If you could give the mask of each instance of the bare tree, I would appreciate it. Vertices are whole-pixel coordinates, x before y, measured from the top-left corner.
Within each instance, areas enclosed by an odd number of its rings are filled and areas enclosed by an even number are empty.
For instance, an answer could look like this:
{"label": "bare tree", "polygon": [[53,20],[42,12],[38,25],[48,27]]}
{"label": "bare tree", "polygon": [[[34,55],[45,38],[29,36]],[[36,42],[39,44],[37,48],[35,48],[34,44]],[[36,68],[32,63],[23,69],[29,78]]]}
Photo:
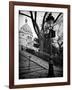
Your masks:
{"label": "bare tree", "polygon": [[[40,47],[39,45],[40,51],[43,51],[44,39],[44,28],[45,20],[49,13],[50,12],[45,12],[43,18],[41,26],[41,29],[40,29],[38,24],[37,21],[37,11],[34,12],[30,11],[29,10],[30,15],[25,14],[20,11],[19,10],[19,14],[26,16],[30,18],[32,22],[35,33],[36,33],[39,40]],[[54,24],[55,26],[58,19],[61,15],[63,13],[59,13],[59,14],[56,18],[54,22]]]}

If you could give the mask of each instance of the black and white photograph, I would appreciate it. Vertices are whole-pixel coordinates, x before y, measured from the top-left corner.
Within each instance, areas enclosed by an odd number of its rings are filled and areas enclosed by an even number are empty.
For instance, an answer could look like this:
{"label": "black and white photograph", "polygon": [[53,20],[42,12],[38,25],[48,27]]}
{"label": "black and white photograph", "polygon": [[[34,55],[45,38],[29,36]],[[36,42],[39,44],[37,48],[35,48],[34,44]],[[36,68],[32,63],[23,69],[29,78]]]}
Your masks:
{"label": "black and white photograph", "polygon": [[10,67],[9,75],[10,81],[9,79],[10,88],[14,88],[33,87],[52,86],[65,85],[69,85],[70,83],[70,16],[70,6],[68,5],[50,4],[33,3],[23,2],[10,2],[10,16],[9,14],[10,22],[10,56],[9,69]]}
{"label": "black and white photograph", "polygon": [[50,12],[46,11],[48,12],[42,11],[31,11],[19,10],[19,16],[18,18],[19,22],[18,21],[19,29],[19,79],[23,79],[40,78],[48,78],[63,77],[63,13],[61,12]]}

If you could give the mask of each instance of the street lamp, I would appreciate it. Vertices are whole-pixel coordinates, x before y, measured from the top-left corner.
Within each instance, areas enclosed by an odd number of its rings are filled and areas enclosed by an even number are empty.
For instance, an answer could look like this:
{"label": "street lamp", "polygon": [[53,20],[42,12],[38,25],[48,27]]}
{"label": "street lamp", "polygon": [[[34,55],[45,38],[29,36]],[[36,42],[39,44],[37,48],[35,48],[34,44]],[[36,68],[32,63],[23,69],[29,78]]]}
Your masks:
{"label": "street lamp", "polygon": [[[48,47],[46,49],[48,53],[50,53],[50,57],[51,57],[48,64],[49,64],[48,77],[54,77],[55,76],[54,73],[53,63],[52,56],[52,38],[56,37],[55,36],[55,31],[53,30],[54,18],[52,15],[52,13],[50,13],[48,17],[46,18],[47,28],[48,26],[47,30],[49,30],[47,34],[46,32],[44,35],[44,37],[46,41],[46,45],[44,46]],[[47,49],[48,49],[49,50],[47,50]]]}

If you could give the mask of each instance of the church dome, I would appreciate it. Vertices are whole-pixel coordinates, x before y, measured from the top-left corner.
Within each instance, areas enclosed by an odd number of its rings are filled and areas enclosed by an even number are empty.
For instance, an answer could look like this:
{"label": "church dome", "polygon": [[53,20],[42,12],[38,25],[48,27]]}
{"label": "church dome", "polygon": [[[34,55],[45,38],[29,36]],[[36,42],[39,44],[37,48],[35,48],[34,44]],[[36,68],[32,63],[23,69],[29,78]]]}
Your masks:
{"label": "church dome", "polygon": [[23,34],[28,34],[32,36],[33,36],[33,34],[29,25],[27,23],[25,24],[20,28],[20,32],[25,33]]}

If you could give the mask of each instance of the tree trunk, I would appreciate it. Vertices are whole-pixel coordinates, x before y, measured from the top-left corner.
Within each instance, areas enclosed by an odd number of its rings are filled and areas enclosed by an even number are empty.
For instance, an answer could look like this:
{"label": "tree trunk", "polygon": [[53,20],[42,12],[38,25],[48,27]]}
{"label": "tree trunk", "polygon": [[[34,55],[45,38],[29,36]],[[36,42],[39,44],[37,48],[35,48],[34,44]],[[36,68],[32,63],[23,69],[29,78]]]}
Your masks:
{"label": "tree trunk", "polygon": [[40,51],[43,52],[43,40],[40,40]]}
{"label": "tree trunk", "polygon": [[44,36],[42,32],[42,36],[40,33],[39,38],[40,47],[38,48],[40,48],[40,52],[43,52],[44,46]]}

